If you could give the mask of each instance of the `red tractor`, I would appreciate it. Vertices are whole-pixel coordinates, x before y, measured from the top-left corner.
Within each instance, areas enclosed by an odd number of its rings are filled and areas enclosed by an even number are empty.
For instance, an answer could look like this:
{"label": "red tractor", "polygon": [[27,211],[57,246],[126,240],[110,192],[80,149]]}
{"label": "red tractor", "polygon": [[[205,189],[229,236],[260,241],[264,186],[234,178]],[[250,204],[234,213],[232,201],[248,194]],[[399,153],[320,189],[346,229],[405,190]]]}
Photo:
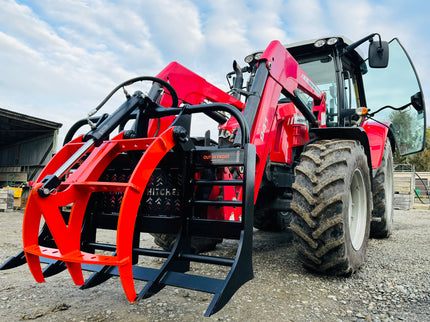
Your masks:
{"label": "red tractor", "polygon": [[[421,88],[413,66],[397,39],[385,43],[377,33],[354,42],[338,36],[284,46],[275,40],[263,51],[246,56],[243,69],[236,61],[229,75],[230,91],[226,93],[177,63],[171,63],[156,77],[137,77],[121,84],[84,120],[77,122],[67,134],[64,146],[47,165],[32,188],[25,211],[23,227],[23,251],[3,264],[2,270],[27,263],[35,279],[40,283],[47,277],[67,269],[76,284],[86,288],[98,285],[112,276],[119,276],[127,299],[133,301],[151,296],[167,285],[189,288],[215,294],[205,314],[210,315],[221,309],[242,284],[253,278],[252,259],[252,228],[292,233],[294,244],[305,266],[316,271],[330,274],[349,275],[363,265],[369,236],[388,237],[392,231],[393,211],[393,153],[396,147],[400,154],[414,153],[423,149],[425,138],[425,107]],[[187,273],[195,263],[230,267],[224,279]],[[112,115],[93,116],[119,88],[124,90],[127,99]],[[192,119],[203,116],[218,123],[217,139],[212,139],[208,130],[199,136],[192,133]],[[236,255],[231,258],[216,256],[216,252],[201,254],[214,248],[224,239],[238,239]],[[150,81],[152,86],[147,94],[137,91],[131,96],[124,88],[139,81]],[[161,249],[141,247],[140,236],[143,232],[152,234]],[[115,240],[110,243],[98,241],[100,230],[116,230]],[[143,266],[148,257],[166,258],[160,268]],[[364,60],[357,47],[369,41],[369,57]],[[92,129],[85,134],[74,138],[77,128],[88,123]],[[148,281],[143,289],[136,293],[134,279]],[[84,281],[82,270],[93,271],[91,277]],[[39,232],[42,217],[45,223]]]}

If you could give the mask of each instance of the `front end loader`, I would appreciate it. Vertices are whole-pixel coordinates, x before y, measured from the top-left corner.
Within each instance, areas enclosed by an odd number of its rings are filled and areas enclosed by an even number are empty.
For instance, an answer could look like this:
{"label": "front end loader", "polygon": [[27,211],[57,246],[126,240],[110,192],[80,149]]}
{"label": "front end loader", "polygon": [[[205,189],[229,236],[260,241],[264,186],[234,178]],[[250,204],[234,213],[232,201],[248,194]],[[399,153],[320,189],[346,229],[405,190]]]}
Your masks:
{"label": "front end loader", "polygon": [[[387,66],[388,43],[374,40],[376,33],[350,44],[339,36],[287,47],[273,40],[265,51],[246,56],[247,67],[241,68],[236,61],[228,78],[233,78],[228,94],[177,63],[171,63],[155,77],[137,77],[121,84],[84,120],[77,122],[66,136],[64,147],[52,158],[31,189],[24,215],[23,232],[23,251],[4,263],[0,269],[13,268],[26,262],[36,281],[43,282],[45,278],[67,269],[75,284],[88,288],[98,285],[113,276],[119,276],[127,299],[132,302],[151,296],[167,285],[192,289],[215,294],[205,314],[209,316],[222,308],[241,285],[253,278],[252,257],[252,228],[283,231],[294,234],[294,243],[305,266],[319,272],[347,275],[358,269],[364,261],[369,234],[386,238],[391,232],[392,210],[392,190],[386,183],[392,184],[392,151],[396,145],[401,153],[412,153],[422,149],[423,133],[415,128],[406,131],[397,124],[402,118],[395,113],[408,113],[411,122],[425,127],[425,110],[419,82],[410,102],[398,108],[375,101],[380,110],[373,113],[365,106],[371,101],[365,90],[363,78],[367,71],[364,61],[355,48],[370,40],[369,62],[371,66],[382,69]],[[204,115],[219,124],[219,140],[212,140],[208,131],[201,136],[191,135],[191,125],[195,115]],[[94,116],[111,96],[121,88],[126,94],[126,101],[113,113]],[[228,267],[223,278],[199,275],[191,267],[195,263]],[[206,252],[225,239],[237,240],[234,255],[229,258]],[[150,81],[152,86],[147,94],[137,91],[131,96],[125,89],[132,83]],[[143,233],[151,234],[161,249],[141,247],[140,237]],[[101,242],[98,237],[102,230],[117,231],[113,242]],[[86,134],[74,137],[78,127],[88,123],[91,128]],[[152,257],[165,260],[159,268],[149,266]],[[374,115],[389,109],[387,121]],[[143,288],[136,290],[135,280],[145,281]],[[88,279],[84,279],[83,270],[94,272]],[[415,140],[409,138],[414,130]]]}

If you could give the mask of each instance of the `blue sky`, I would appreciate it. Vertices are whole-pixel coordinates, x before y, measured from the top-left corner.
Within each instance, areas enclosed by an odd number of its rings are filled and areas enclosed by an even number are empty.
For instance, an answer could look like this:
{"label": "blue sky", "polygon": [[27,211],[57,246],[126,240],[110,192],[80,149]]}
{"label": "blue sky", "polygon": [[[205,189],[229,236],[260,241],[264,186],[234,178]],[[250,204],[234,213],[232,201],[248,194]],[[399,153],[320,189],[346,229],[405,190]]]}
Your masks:
{"label": "blue sky", "polygon": [[226,89],[225,74],[231,70],[232,62],[235,58],[243,65],[243,57],[256,50],[265,48],[271,40],[276,39],[286,43],[332,35],[343,35],[355,40],[377,31],[386,41],[397,36],[409,52],[420,77],[426,100],[430,105],[430,43],[428,19],[430,12],[430,2],[422,0],[380,0],[329,0],[325,1],[311,0],[264,0],[239,1],[225,0],[208,1],[172,0],[124,0],[120,1],[80,0],[50,0],[26,1],[0,0],[0,107],[64,124],[59,137],[77,120],[85,117],[106,95],[117,84],[129,78],[141,75],[155,75],[171,61],[177,61],[196,72],[221,88]]}

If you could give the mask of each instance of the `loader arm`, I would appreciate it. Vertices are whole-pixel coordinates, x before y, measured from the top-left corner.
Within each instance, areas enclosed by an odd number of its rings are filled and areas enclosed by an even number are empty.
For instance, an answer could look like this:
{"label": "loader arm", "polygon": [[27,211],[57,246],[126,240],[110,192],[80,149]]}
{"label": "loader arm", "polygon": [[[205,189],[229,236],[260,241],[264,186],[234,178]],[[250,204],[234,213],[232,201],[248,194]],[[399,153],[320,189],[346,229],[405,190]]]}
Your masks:
{"label": "loader arm", "polygon": [[[250,136],[250,142],[256,146],[257,158],[255,184],[255,201],[256,201],[264,170],[266,165],[266,161],[270,151],[272,139],[276,132],[272,130],[276,120],[278,103],[281,93],[291,99],[296,106],[309,122],[312,127],[317,127],[324,124],[325,106],[325,96],[318,88],[314,82],[309,78],[297,62],[279,41],[272,41],[259,60],[256,75],[243,114],[251,129]],[[311,111],[300,98],[299,96],[300,91],[311,97],[313,101],[313,107]]]}

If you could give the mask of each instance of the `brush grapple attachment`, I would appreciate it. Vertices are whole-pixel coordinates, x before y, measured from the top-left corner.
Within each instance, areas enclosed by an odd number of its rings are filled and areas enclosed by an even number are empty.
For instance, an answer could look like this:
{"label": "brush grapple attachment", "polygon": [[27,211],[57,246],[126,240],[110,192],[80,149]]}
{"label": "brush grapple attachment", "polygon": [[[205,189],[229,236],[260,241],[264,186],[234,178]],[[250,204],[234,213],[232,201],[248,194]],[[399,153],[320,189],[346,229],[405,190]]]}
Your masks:
{"label": "brush grapple attachment", "polygon": [[[256,147],[249,143],[249,130],[240,111],[241,102],[206,82],[198,76],[176,63],[172,63],[156,78],[141,78],[154,82],[148,96],[136,91],[114,114],[102,117],[90,132],[67,143],[53,158],[43,171],[32,188],[24,214],[23,233],[23,251],[3,264],[1,270],[27,263],[37,282],[44,282],[45,278],[67,269],[75,284],[87,288],[95,286],[114,276],[119,276],[127,299],[132,302],[151,296],[167,285],[213,293],[214,297],[206,312],[207,317],[222,308],[241,285],[253,277],[252,262],[252,236]],[[207,138],[201,139],[189,137],[191,114],[204,113],[222,123],[227,120],[220,111],[226,112],[236,119],[240,127],[241,141],[229,146],[220,146]],[[231,258],[199,254],[192,246],[193,238],[208,238],[214,240],[230,239],[237,240],[237,251]],[[168,250],[140,247],[140,237],[142,233],[174,235],[172,247]],[[224,279],[197,275],[192,272],[194,263],[229,267]],[[134,128],[107,139],[110,133],[131,119],[135,120]],[[111,243],[99,241],[98,234],[101,230],[116,231],[115,241]],[[146,266],[151,257],[164,259],[163,264],[157,268]],[[135,280],[147,281],[141,290],[135,289]],[[83,270],[94,272],[85,281]],[[200,104],[206,99],[216,103]],[[39,230],[42,218],[44,222],[43,228]],[[179,108],[178,99],[184,103]]]}

